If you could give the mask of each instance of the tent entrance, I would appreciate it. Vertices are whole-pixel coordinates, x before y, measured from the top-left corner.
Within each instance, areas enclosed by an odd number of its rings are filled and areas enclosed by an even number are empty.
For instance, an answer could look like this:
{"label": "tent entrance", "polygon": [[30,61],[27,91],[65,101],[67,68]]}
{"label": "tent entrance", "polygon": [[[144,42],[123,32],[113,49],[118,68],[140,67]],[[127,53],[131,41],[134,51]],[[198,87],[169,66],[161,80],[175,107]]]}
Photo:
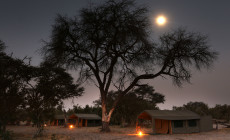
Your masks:
{"label": "tent entrance", "polygon": [[171,122],[172,121],[168,120],[155,119],[155,129],[156,133],[163,134],[172,134],[172,131]]}

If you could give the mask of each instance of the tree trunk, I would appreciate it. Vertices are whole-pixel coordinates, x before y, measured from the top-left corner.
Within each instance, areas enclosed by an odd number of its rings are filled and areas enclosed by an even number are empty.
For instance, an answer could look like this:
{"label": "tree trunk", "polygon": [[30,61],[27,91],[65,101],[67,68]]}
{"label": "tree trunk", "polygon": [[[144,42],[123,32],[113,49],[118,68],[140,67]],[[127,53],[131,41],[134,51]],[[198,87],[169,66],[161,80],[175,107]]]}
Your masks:
{"label": "tree trunk", "polygon": [[109,122],[102,121],[102,127],[101,132],[110,132],[111,131],[109,126]]}
{"label": "tree trunk", "polygon": [[122,128],[126,127],[126,122],[124,117],[121,117],[121,126]]}
{"label": "tree trunk", "polygon": [[67,126],[68,122],[66,111],[65,113],[64,111],[65,122],[64,123],[64,127],[68,127],[68,124]]}
{"label": "tree trunk", "polygon": [[102,127],[101,132],[110,132],[109,123],[110,121],[110,117],[107,113],[106,106],[105,102],[102,101]]}
{"label": "tree trunk", "polygon": [[37,124],[36,125],[37,129],[33,137],[35,137],[33,138],[39,137],[43,135],[44,126],[42,122],[41,121],[40,115],[38,115],[37,118]]}
{"label": "tree trunk", "polygon": [[218,121],[216,119],[216,128],[218,131]]}
{"label": "tree trunk", "polygon": [[35,137],[33,138],[39,137],[43,135],[44,126],[40,123],[37,124],[37,128],[36,132],[33,137]]}
{"label": "tree trunk", "polygon": [[0,132],[5,133],[6,131],[6,124],[3,120],[2,123],[0,121]]}
{"label": "tree trunk", "polygon": [[3,125],[1,126],[0,127],[0,133],[5,133],[6,131],[6,127],[7,126]]}
{"label": "tree trunk", "polygon": [[6,130],[6,126],[7,125],[3,124],[2,129],[2,130],[5,134]]}

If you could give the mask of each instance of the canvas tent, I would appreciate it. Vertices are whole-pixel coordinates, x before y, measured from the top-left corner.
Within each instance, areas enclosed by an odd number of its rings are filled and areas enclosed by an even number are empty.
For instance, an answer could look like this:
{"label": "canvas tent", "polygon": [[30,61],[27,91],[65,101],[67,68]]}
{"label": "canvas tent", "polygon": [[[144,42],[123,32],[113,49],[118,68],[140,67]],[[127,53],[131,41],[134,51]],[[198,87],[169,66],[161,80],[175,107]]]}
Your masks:
{"label": "canvas tent", "polygon": [[75,113],[69,116],[69,123],[73,124],[78,127],[82,127],[95,126],[100,126],[101,124],[101,117],[95,114],[77,114]]}
{"label": "canvas tent", "polygon": [[65,124],[65,115],[56,115],[55,114],[54,119],[51,123],[51,125],[61,126]]}
{"label": "canvas tent", "polygon": [[186,133],[194,133],[203,131],[207,131],[212,130],[212,119],[210,116],[202,117],[201,117],[197,114],[191,111],[185,110],[180,111],[168,110],[146,110],[142,112],[138,117],[139,120],[150,120],[152,123],[152,127],[153,133],[163,134],[167,134]]}

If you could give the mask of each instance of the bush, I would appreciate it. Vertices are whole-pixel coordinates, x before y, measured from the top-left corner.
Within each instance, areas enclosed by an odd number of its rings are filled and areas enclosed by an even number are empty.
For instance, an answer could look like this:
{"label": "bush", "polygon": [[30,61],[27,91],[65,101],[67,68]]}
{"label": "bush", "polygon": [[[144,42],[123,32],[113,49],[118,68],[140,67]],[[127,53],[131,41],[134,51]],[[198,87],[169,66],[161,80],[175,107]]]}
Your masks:
{"label": "bush", "polygon": [[7,131],[3,132],[5,131],[0,131],[0,136],[1,140],[13,140],[12,135],[14,134],[10,131]]}

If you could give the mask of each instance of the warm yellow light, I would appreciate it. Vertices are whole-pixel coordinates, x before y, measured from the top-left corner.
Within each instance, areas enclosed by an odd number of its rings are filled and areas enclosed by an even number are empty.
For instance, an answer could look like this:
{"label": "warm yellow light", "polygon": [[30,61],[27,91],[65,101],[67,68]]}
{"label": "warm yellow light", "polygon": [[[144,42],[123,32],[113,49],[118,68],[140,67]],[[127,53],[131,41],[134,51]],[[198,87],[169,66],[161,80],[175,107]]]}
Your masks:
{"label": "warm yellow light", "polygon": [[148,134],[146,134],[141,131],[138,131],[134,134],[127,134],[130,135],[135,135],[141,137],[146,135],[150,135]]}
{"label": "warm yellow light", "polygon": [[165,24],[166,22],[166,18],[163,16],[158,16],[156,19],[156,23],[161,26]]}
{"label": "warm yellow light", "polygon": [[73,128],[73,125],[70,125],[69,128]]}

